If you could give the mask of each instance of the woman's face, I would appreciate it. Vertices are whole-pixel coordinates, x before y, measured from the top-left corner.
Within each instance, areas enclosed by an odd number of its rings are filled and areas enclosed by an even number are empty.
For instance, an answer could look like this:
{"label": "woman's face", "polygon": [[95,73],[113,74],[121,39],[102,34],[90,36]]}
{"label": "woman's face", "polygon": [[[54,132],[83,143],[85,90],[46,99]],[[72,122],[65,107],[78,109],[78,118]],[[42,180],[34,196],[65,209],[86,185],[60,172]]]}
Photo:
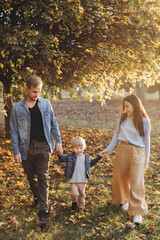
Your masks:
{"label": "woman's face", "polygon": [[131,116],[132,118],[133,114],[134,109],[132,104],[126,101],[124,101],[124,112],[128,115],[126,116]]}

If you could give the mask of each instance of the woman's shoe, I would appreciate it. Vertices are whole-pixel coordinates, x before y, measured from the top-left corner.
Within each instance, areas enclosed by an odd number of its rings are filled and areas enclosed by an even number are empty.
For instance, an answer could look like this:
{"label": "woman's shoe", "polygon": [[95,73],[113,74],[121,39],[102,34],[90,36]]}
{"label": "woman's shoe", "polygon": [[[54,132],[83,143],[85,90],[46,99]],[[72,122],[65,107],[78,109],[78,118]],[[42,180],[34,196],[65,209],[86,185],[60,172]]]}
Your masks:
{"label": "woman's shoe", "polygon": [[122,205],[122,209],[127,210],[128,210],[128,202]]}
{"label": "woman's shoe", "polygon": [[135,215],[133,222],[136,224],[141,224],[142,222],[142,216],[140,215]]}

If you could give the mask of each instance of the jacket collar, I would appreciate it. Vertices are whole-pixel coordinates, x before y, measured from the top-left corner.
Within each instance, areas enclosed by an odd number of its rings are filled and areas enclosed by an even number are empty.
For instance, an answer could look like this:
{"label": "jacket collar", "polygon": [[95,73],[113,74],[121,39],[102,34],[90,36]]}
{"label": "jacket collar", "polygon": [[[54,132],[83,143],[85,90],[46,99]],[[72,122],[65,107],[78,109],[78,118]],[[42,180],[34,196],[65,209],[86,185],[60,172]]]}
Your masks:
{"label": "jacket collar", "polygon": [[[25,97],[21,102],[22,105],[27,106],[26,101],[27,94]],[[38,98],[38,102],[41,103],[41,99],[43,98]]]}
{"label": "jacket collar", "polygon": [[[73,153],[72,151],[72,155],[77,156],[74,151]],[[86,152],[83,152],[85,156],[86,158],[87,156]]]}

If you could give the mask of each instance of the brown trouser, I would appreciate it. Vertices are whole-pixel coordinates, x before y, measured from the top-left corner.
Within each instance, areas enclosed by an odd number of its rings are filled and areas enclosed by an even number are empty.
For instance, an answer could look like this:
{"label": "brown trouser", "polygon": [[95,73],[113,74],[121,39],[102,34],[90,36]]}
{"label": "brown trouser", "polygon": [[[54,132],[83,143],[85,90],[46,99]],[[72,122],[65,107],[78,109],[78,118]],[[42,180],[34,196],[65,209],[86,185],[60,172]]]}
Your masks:
{"label": "brown trouser", "polygon": [[85,206],[85,195],[86,197],[85,193],[86,183],[71,183],[70,186],[71,188],[72,202],[77,202],[79,207],[80,208],[84,208]]}
{"label": "brown trouser", "polygon": [[143,215],[147,213],[147,205],[145,201],[145,197],[144,176],[144,151],[143,149],[133,145],[121,142],[118,147],[117,152],[114,163],[113,170],[113,179],[112,194],[113,202],[121,204],[128,202],[129,204],[128,212],[135,215]]}
{"label": "brown trouser", "polygon": [[32,191],[34,196],[38,197],[38,201],[39,207],[40,210],[44,210],[47,209],[48,205],[48,193],[49,189],[48,184],[48,175],[50,159],[50,148],[47,142],[45,141],[41,142],[39,141],[31,140],[28,152],[27,160],[23,160],[23,165],[26,175],[27,173],[27,178]]}

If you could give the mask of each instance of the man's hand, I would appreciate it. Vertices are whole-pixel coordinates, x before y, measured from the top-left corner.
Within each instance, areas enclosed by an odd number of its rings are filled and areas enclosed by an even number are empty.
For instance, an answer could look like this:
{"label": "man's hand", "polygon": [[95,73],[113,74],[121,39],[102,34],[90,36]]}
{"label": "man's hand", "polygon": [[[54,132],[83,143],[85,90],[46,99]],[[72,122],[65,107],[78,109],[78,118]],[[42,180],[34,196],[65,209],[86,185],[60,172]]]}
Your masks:
{"label": "man's hand", "polygon": [[21,154],[18,154],[14,156],[15,161],[19,164],[22,164]]}
{"label": "man's hand", "polygon": [[63,152],[63,149],[61,144],[59,143],[57,143],[56,146],[56,151],[60,154],[64,153]]}

